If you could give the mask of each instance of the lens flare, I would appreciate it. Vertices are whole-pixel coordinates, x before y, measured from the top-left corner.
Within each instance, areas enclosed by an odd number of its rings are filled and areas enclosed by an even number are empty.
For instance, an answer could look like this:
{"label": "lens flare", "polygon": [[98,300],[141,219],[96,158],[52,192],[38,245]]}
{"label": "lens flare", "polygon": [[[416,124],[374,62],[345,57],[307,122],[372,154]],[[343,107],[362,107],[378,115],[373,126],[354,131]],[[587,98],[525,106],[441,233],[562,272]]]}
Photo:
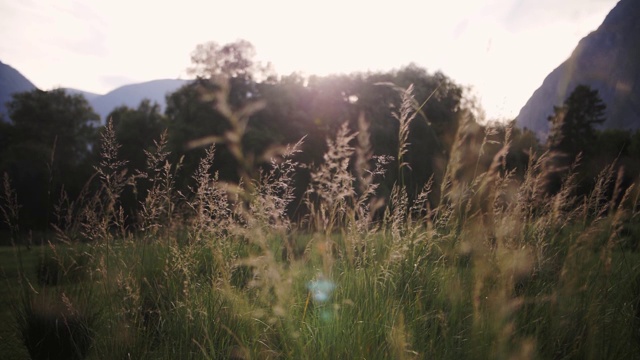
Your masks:
{"label": "lens flare", "polygon": [[327,302],[330,298],[334,289],[335,289],[335,284],[331,281],[322,277],[319,278],[319,279],[311,281],[308,283],[307,287],[311,294],[313,300],[318,303],[322,303]]}

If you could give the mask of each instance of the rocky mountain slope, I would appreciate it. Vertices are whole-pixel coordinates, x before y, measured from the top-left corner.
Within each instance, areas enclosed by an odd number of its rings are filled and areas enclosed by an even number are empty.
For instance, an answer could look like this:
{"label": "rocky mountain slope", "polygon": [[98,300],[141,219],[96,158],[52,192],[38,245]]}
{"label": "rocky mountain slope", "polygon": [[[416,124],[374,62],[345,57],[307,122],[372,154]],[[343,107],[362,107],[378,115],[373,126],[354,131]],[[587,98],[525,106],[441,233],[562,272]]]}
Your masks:
{"label": "rocky mountain slope", "polygon": [[640,0],[621,0],[607,16],[599,28],[581,40],[569,58],[545,78],[541,87],[536,90],[517,116],[517,125],[533,130],[542,139],[546,138],[549,129],[547,117],[552,114],[554,105],[561,105],[578,84],[584,84],[596,89],[607,106],[605,128],[626,129],[634,130],[640,128]]}

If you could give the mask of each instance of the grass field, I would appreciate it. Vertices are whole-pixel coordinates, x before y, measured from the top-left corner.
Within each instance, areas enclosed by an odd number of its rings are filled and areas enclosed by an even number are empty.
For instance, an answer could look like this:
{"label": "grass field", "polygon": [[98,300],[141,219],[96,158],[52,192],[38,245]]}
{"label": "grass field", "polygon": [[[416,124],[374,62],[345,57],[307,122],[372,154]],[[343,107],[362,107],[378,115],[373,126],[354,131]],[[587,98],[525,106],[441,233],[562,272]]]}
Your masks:
{"label": "grass field", "polygon": [[[289,218],[286,211],[293,198],[292,177],[298,166],[294,159],[300,145],[279,150],[265,171],[252,173],[252,165],[241,149],[241,122],[230,113],[230,123],[237,134],[226,139],[241,165],[242,184],[225,184],[209,171],[214,157],[213,147],[202,160],[190,194],[177,193],[161,139],[155,152],[149,152],[148,189],[134,223],[125,221],[119,196],[130,179],[123,176],[111,127],[104,133],[103,158],[97,175],[101,191],[64,206],[67,222],[54,229],[51,245],[0,248],[3,279],[0,358],[71,359],[640,359],[640,193],[636,187],[621,188],[613,167],[604,169],[590,194],[577,196],[575,178],[569,171],[557,192],[544,191],[549,153],[534,157],[523,179],[516,179],[497,154],[493,164],[470,179],[459,178],[454,155],[443,183],[441,199],[430,199],[431,182],[416,197],[410,197],[402,183],[396,184],[388,198],[378,198],[376,184],[381,175],[362,138],[344,126],[329,143],[324,163],[312,168],[305,201],[309,214],[299,222]],[[398,162],[401,169],[410,114],[407,110],[397,117],[400,124]],[[2,203],[6,223],[12,224],[13,194],[7,178]],[[12,231],[14,243],[23,243],[23,233]],[[354,157],[361,170],[350,171]],[[507,138],[499,155],[509,150]]]}
{"label": "grass field", "polygon": [[[112,264],[102,264],[110,273],[94,274],[90,268],[73,270],[84,274],[70,276],[71,270],[47,281],[42,277],[41,259],[52,256],[50,249],[34,248],[22,254],[23,272],[19,271],[14,248],[2,248],[0,254],[8,285],[3,294],[2,324],[3,358],[25,359],[27,355],[15,317],[25,312],[22,290],[26,290],[32,304],[29,315],[39,326],[46,326],[46,319],[53,318],[63,323],[75,314],[87,323],[92,342],[86,354],[88,358],[315,358],[524,358],[635,358],[640,351],[640,327],[638,315],[640,258],[637,252],[612,251],[610,268],[594,248],[572,249],[554,264],[536,269],[527,252],[520,249],[465,253],[444,242],[414,244],[399,261],[391,261],[391,236],[380,236],[369,264],[358,266],[342,259],[334,259],[331,270],[325,273],[323,246],[314,246],[302,259],[287,262],[276,260],[277,269],[266,269],[261,278],[239,266],[233,266],[226,283],[215,261],[215,250],[206,245],[196,249],[187,249],[188,245],[157,245],[121,244],[111,250]],[[103,248],[87,248],[87,253],[106,262]],[[183,251],[190,253],[191,265],[184,264]],[[19,274],[25,275],[30,285],[19,284]],[[274,248],[284,245],[272,238]],[[52,333],[63,331],[50,324]],[[47,265],[56,269],[55,261]]]}

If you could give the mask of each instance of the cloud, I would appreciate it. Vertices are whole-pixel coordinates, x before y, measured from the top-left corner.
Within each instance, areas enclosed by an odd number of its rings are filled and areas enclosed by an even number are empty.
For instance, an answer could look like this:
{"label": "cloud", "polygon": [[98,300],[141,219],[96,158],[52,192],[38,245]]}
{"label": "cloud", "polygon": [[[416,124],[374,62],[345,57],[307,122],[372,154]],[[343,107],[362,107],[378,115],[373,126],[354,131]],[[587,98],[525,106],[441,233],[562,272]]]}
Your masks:
{"label": "cloud", "polygon": [[63,0],[51,2],[17,1],[0,3],[0,11],[3,15],[0,28],[0,34],[5,45],[2,50],[3,54],[9,52],[16,54],[23,54],[21,58],[35,58],[40,59],[50,53],[59,53],[96,56],[105,56],[108,52],[103,23],[97,15],[88,7],[76,0]]}

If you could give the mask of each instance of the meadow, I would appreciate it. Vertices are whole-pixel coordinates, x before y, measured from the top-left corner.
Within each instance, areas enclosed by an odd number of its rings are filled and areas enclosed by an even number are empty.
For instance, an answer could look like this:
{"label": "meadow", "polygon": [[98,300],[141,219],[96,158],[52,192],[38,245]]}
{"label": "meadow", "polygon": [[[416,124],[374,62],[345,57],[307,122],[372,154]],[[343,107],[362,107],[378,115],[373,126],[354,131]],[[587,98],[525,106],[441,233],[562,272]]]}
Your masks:
{"label": "meadow", "polygon": [[[31,245],[29,233],[18,228],[19,204],[9,178],[4,178],[0,204],[13,246],[0,249],[3,279],[0,352],[2,359],[265,359],[640,359],[640,195],[638,180],[625,186],[621,172],[613,164],[604,168],[587,194],[580,194],[573,165],[560,171],[551,166],[559,155],[549,151],[532,155],[521,176],[504,164],[511,145],[508,130],[489,166],[477,166],[488,145],[487,134],[475,134],[471,124],[461,121],[444,178],[428,182],[418,194],[408,194],[401,178],[384,198],[378,185],[391,165],[401,173],[411,173],[403,159],[411,149],[407,141],[410,124],[417,112],[410,88],[405,91],[397,113],[399,149],[393,159],[372,154],[366,119],[360,117],[357,130],[344,125],[327,142],[327,151],[321,164],[300,164],[295,160],[305,142],[270,149],[262,158],[243,152],[242,135],[252,109],[233,110],[220,104],[231,128],[224,137],[199,141],[196,145],[209,147],[194,175],[190,192],[178,191],[174,181],[181,164],[168,162],[166,135],[157,140],[155,150],[147,152],[147,169],[128,175],[111,125],[102,134],[101,160],[89,190],[76,199],[59,196],[48,243]],[[222,182],[210,169],[217,152],[213,142],[225,143],[239,164],[239,183]],[[291,218],[289,208],[294,205],[296,172],[308,171],[310,180],[302,200],[305,215]],[[123,190],[145,182],[144,196],[135,214],[126,214],[121,205]],[[557,189],[549,190],[550,177],[562,179]]]}

